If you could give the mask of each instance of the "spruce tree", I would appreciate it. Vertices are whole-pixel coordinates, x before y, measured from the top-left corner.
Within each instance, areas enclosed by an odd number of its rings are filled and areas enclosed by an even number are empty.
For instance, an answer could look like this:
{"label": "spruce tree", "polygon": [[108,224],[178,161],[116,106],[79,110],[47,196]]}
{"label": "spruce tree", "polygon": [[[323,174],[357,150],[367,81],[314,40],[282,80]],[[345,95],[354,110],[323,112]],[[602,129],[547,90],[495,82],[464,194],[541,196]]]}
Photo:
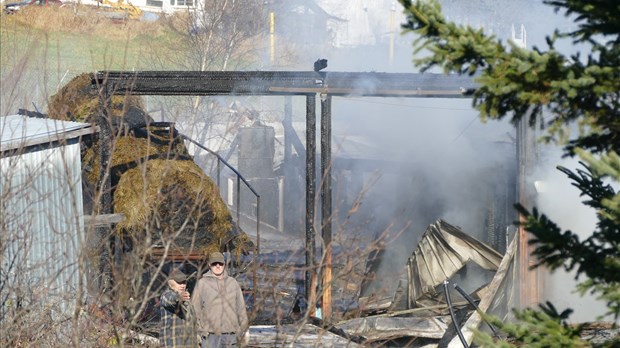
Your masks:
{"label": "spruce tree", "polygon": [[[581,192],[584,204],[596,209],[598,222],[591,236],[582,240],[573,232],[564,230],[535,208],[530,211],[517,204],[516,208],[525,218],[523,225],[530,234],[538,267],[545,266],[552,270],[561,268],[586,277],[576,288],[582,294],[590,292],[606,302],[609,316],[617,320],[620,316],[620,197],[611,184],[620,183],[620,55],[620,4],[616,1],[592,0],[548,0],[543,2],[576,21],[576,29],[567,31],[556,30],[546,38],[546,48],[524,49],[511,42],[504,43],[493,35],[486,34],[483,29],[448,22],[442,14],[440,4],[435,0],[399,0],[407,17],[403,29],[418,34],[414,44],[414,63],[424,71],[439,67],[445,72],[471,75],[480,86],[471,92],[474,107],[479,111],[482,120],[510,118],[515,124],[524,119],[531,125],[545,129],[543,140],[561,145],[565,156],[578,156],[582,167],[572,169],[558,167]],[[571,309],[558,312],[550,302],[537,309],[515,310],[515,323],[503,323],[495,318],[489,318],[506,333],[514,344],[532,347],[575,347],[590,346],[579,337],[581,327],[568,325]],[[565,55],[555,49],[560,40],[570,40],[572,44],[587,47],[587,54]],[[476,341],[485,346],[510,347],[511,343],[496,340],[479,332]],[[607,346],[620,346],[620,337],[603,344]],[[577,125],[578,134],[571,134],[568,129]],[[543,111],[552,117],[542,118]]]}

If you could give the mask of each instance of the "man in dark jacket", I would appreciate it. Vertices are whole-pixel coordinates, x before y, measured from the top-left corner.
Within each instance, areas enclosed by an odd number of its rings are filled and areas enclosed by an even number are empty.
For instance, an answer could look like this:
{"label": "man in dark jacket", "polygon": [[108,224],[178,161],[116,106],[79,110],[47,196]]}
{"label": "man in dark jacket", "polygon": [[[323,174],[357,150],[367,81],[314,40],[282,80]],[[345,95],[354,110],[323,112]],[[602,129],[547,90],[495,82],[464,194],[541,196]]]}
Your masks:
{"label": "man in dark jacket", "polygon": [[160,313],[161,317],[160,334],[160,342],[162,347],[177,348],[196,348],[198,345],[198,340],[196,328],[196,317],[190,302],[190,296],[186,289],[186,283],[187,277],[183,272],[178,269],[173,269],[169,275],[167,283],[167,287],[160,296]]}
{"label": "man in dark jacket", "polygon": [[194,290],[191,302],[197,315],[198,323],[198,331],[201,338],[201,348],[220,348],[237,346],[238,341],[243,339],[244,334],[248,327],[248,321],[244,298],[238,282],[227,274],[225,267],[225,260],[222,253],[216,252],[209,255],[209,270],[199,280]]}

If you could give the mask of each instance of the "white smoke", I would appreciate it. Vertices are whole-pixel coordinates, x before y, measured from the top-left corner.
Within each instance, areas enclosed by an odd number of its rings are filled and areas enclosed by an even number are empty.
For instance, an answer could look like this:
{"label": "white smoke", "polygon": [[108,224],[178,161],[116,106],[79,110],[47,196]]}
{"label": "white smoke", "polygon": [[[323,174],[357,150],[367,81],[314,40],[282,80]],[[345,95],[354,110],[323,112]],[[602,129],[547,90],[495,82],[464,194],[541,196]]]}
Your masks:
{"label": "white smoke", "polygon": [[[556,169],[557,164],[573,171],[577,169],[584,169],[576,158],[561,158],[561,151],[557,147],[548,146],[544,148],[544,159],[538,167],[533,178],[537,189],[536,206],[563,230],[569,230],[576,234],[583,240],[591,235],[595,228],[597,220],[595,210],[581,203],[588,197],[579,197],[580,191],[570,183],[572,183],[565,174]],[[605,302],[597,300],[591,294],[586,294],[582,297],[575,292],[577,283],[583,281],[583,276],[579,280],[575,280],[575,272],[566,272],[562,267],[543,279],[543,294],[540,298],[542,302],[549,300],[561,311],[571,307],[574,311],[570,318],[574,322],[582,322],[595,321],[597,317],[604,314],[607,308]]]}

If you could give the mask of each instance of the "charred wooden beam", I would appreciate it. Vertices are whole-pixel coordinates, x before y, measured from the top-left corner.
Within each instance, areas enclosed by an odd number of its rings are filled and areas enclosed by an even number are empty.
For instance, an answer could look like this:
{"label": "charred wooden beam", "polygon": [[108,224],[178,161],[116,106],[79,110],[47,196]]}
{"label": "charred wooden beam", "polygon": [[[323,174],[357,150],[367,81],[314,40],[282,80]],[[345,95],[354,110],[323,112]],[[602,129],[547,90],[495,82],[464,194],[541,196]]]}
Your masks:
{"label": "charred wooden beam", "polygon": [[332,281],[332,189],[331,178],[332,180],[331,141],[332,135],[331,128],[331,95],[322,95],[321,96],[321,171],[322,175],[321,180],[321,213],[323,246],[323,260],[324,264],[322,268],[322,311],[323,317],[327,322],[331,321],[332,311],[331,305],[332,301],[332,291],[331,287]]}
{"label": "charred wooden beam", "polygon": [[306,273],[305,277],[306,285],[306,299],[309,306],[309,315],[315,316],[316,292],[316,281],[317,283],[315,264],[315,231],[314,224],[315,212],[314,208],[315,202],[315,196],[316,174],[315,170],[316,152],[316,95],[312,94],[306,96],[306,219],[305,223],[306,231]]}
{"label": "charred wooden beam", "polygon": [[303,95],[320,93],[338,96],[348,95],[386,97],[442,97],[451,98],[466,97],[476,86],[471,78],[453,75],[434,74],[361,72],[265,71],[142,71],[135,72],[122,71],[100,71],[95,74],[93,85],[110,84],[112,93],[119,95],[127,94],[138,95]]}

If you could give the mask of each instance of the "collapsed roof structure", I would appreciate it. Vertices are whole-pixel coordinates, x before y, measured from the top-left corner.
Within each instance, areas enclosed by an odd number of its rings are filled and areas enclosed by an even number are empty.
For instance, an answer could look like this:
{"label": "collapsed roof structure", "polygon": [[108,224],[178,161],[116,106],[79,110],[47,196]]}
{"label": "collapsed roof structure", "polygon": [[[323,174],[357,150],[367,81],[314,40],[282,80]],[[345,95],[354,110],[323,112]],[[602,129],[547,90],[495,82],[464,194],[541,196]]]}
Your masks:
{"label": "collapsed roof structure", "polygon": [[[398,285],[393,293],[378,299],[370,290],[377,279],[368,277],[362,285],[360,297],[360,307],[367,311],[377,311],[382,309],[401,310],[417,307],[418,301],[423,295],[433,292],[435,288],[464,268],[468,262],[472,262],[486,270],[496,271],[501,261],[502,255],[486,244],[477,240],[470,235],[440,219],[428,226],[416,248],[403,267],[403,278],[398,282],[394,282]],[[383,257],[389,257],[389,250],[385,250],[380,257],[373,258],[370,262],[369,268],[371,272],[379,267]],[[385,282],[384,278],[378,281]]]}
{"label": "collapsed roof structure", "polygon": [[[361,336],[370,341],[385,340],[408,337],[425,339],[423,344],[443,343],[454,339],[456,329],[467,328],[470,334],[467,338],[471,344],[471,329],[479,326],[481,322],[474,312],[477,308],[486,312],[493,303],[495,315],[507,316],[505,295],[510,296],[513,286],[511,277],[506,278],[509,271],[512,275],[516,243],[514,237],[506,253],[502,255],[484,243],[443,220],[439,219],[427,228],[417,246],[408,259],[407,264],[402,266],[401,279],[394,282],[397,286],[392,293],[384,292],[382,297],[375,297],[368,289],[373,288],[366,284],[362,284],[362,292],[359,299],[360,307],[370,315],[335,324],[352,336]],[[474,283],[468,285],[474,289],[470,294],[466,293],[454,277],[460,271],[473,264],[483,270],[490,271],[490,277],[474,276]],[[376,269],[381,262],[381,258],[370,259],[371,269]],[[461,313],[459,320],[454,324],[456,318],[450,315],[456,307]],[[376,282],[375,278],[370,277],[365,283]],[[389,251],[385,251],[381,257],[389,257]],[[448,289],[447,284],[454,283],[453,289]],[[501,285],[503,291],[498,297],[498,290]],[[469,273],[475,272],[476,268],[470,268]],[[384,284],[390,279],[381,279]]]}
{"label": "collapsed roof structure", "polygon": [[[473,329],[490,330],[495,334],[495,329],[484,324],[478,310],[505,319],[509,317],[508,309],[514,305],[516,239],[513,235],[507,251],[504,255],[444,220],[440,219],[428,226],[422,238],[400,270],[393,274],[401,277],[391,278],[387,276],[373,277],[373,270],[382,260],[375,255],[368,260],[368,271],[362,279],[362,287],[366,292],[361,293],[356,304],[359,315],[331,323],[315,319],[294,324],[266,325],[251,326],[249,333],[249,342],[256,346],[270,346],[288,344],[303,346],[311,342],[337,347],[377,344],[396,344],[406,342],[408,347],[463,347],[458,331],[469,345],[473,338]],[[280,309],[284,313],[294,311],[297,297]],[[373,292],[368,284],[376,281],[386,285],[397,284],[393,287],[375,287]],[[391,250],[385,250],[380,257],[391,258]],[[294,263],[296,258],[290,256],[282,258]],[[282,253],[283,243],[276,248]]]}

